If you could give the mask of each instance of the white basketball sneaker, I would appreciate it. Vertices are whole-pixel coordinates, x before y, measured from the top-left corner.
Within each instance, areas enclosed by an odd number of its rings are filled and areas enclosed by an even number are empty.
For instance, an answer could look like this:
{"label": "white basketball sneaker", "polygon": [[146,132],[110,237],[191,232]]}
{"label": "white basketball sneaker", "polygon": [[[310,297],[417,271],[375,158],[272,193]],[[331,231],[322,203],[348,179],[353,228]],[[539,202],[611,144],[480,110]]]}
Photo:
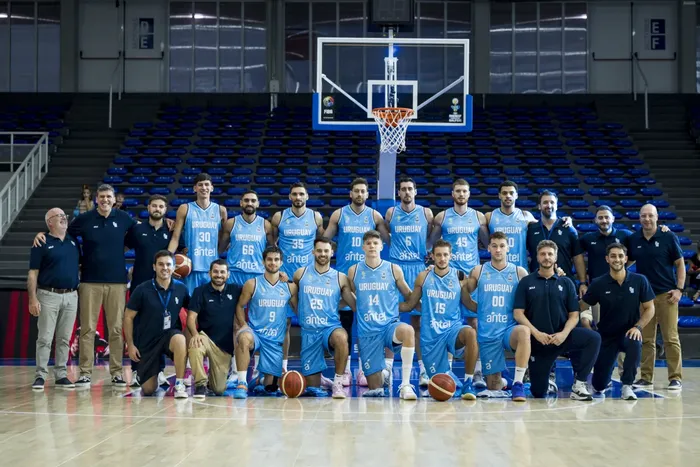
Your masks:
{"label": "white basketball sneaker", "polygon": [[399,388],[400,400],[417,400],[417,396],[413,387],[410,383],[403,383]]}

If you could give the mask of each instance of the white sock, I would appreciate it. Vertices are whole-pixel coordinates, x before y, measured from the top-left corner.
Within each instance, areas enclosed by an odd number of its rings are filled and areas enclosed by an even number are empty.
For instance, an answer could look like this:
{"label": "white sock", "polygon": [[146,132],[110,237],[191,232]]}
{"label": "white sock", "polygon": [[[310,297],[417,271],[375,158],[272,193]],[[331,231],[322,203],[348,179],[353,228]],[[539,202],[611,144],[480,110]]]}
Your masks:
{"label": "white sock", "polygon": [[450,370],[451,371],[452,371],[453,361],[453,355],[448,353],[448,362]]}
{"label": "white sock", "polygon": [[401,364],[402,372],[402,384],[408,384],[410,381],[410,375],[412,368],[413,360],[415,349],[414,347],[408,347],[404,346],[401,348],[401,352],[402,366]]}
{"label": "white sock", "polygon": [[526,370],[526,368],[518,367],[516,365],[515,370],[514,383],[518,382],[522,383],[523,381]]}
{"label": "white sock", "polygon": [[[387,358],[389,357],[385,358],[385,368],[391,372],[393,370],[394,358]],[[413,357],[411,357],[411,365],[412,363]]]}
{"label": "white sock", "polygon": [[283,358],[282,365],[283,372],[286,372],[287,370],[288,360]]}
{"label": "white sock", "polygon": [[473,375],[469,374],[467,374],[465,373],[464,381],[466,382],[471,379],[473,380]]}
{"label": "white sock", "polygon": [[254,372],[257,371],[258,365],[259,364],[260,356],[259,354],[255,354],[254,357],[254,365],[253,370]]}
{"label": "white sock", "polygon": [[349,372],[351,367],[351,363],[352,357],[350,356],[348,356],[346,368],[346,372]]}
{"label": "white sock", "polygon": [[335,374],[333,382],[335,384],[342,384],[343,375],[341,375]]}
{"label": "white sock", "polygon": [[238,380],[239,384],[242,383],[246,383],[247,385],[247,372],[245,371],[237,371],[238,376]]}
{"label": "white sock", "polygon": [[235,357],[232,357],[231,360],[231,373],[233,373],[237,372],[237,367]]}
{"label": "white sock", "polygon": [[475,373],[481,373],[482,371],[482,364],[480,359],[481,358],[477,359],[475,366]]}
{"label": "white sock", "polygon": [[189,359],[187,359],[186,364],[186,369],[191,369],[191,367]]}
{"label": "white sock", "polygon": [[[423,361],[422,360],[418,360],[419,368],[421,374],[426,373],[426,372]],[[403,360],[403,357],[402,358]]]}
{"label": "white sock", "polygon": [[185,379],[183,378],[176,378],[176,385],[183,384],[184,386],[185,382]]}

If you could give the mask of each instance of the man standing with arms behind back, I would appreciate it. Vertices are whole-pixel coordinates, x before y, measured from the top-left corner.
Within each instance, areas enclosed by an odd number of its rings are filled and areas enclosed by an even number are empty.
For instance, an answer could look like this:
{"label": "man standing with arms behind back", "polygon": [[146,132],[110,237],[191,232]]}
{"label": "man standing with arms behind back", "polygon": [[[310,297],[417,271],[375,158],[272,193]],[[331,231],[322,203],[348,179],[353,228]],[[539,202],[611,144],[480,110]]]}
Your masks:
{"label": "man standing with arms behind back", "polygon": [[46,213],[45,218],[49,230],[46,244],[32,248],[27,284],[29,299],[29,312],[38,319],[38,338],[36,344],[36,377],[32,389],[43,389],[48,375],[48,364],[55,330],[56,331],[55,380],[56,387],[65,388],[75,387],[73,382],[68,379],[66,365],[68,359],[70,338],[72,333],[77,311],[77,295],[79,267],[79,248],[76,241],[66,233],[67,227],[67,217],[60,208],[53,208]]}
{"label": "man standing with arms behind back", "polygon": [[678,328],[678,303],[682,296],[686,275],[684,260],[678,239],[672,232],[662,232],[658,227],[658,213],[655,205],[647,204],[640,209],[640,221],[643,228],[628,237],[628,265],[636,262],[636,272],[647,277],[655,295],[654,304],[655,314],[643,329],[643,339],[641,363],[641,378],[634,383],[635,388],[652,388],[656,353],[656,331],[657,321],[660,326],[663,338],[668,369],[669,390],[682,390],[682,359]]}

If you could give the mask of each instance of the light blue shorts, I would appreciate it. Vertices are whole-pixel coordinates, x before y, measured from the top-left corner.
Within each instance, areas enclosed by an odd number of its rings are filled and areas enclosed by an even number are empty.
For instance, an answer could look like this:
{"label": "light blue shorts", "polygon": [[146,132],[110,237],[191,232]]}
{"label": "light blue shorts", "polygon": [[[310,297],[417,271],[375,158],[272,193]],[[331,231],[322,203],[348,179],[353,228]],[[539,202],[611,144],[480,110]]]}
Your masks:
{"label": "light blue shorts", "polygon": [[202,285],[209,283],[211,279],[210,278],[208,271],[192,271],[188,276],[183,279],[183,281],[187,288],[188,292],[191,296],[196,288]]}
{"label": "light blue shorts", "polygon": [[331,335],[336,329],[342,329],[342,326],[330,326],[326,328],[314,331],[301,329],[301,362],[302,366],[301,371],[304,376],[308,376],[321,372],[327,368],[325,360],[325,351],[333,355],[333,349],[331,349],[329,342]]}
{"label": "light blue shorts", "polygon": [[245,283],[249,280],[263,275],[263,273],[250,273],[238,271],[231,271],[227,282],[230,284],[234,284],[242,288]]}
{"label": "light blue shorts", "polygon": [[251,333],[254,339],[254,347],[251,352],[251,355],[259,351],[260,357],[258,368],[259,372],[266,375],[270,375],[278,377],[282,377],[283,355],[283,341],[276,341],[262,336],[250,328],[238,332],[247,332]]}
{"label": "light blue shorts", "polygon": [[[397,262],[396,264],[398,265],[404,274],[405,281],[410,289],[413,289],[415,286],[415,282],[418,276],[422,271],[426,270],[425,264],[421,262],[411,262],[403,263]],[[412,310],[410,313],[411,316],[421,316],[421,311]]]}
{"label": "light blue shorts", "polygon": [[485,376],[505,371],[506,367],[505,350],[512,350],[510,343],[510,337],[516,325],[506,327],[501,339],[493,339],[486,341],[479,341],[479,347],[480,357],[482,364],[482,371]]}
{"label": "light blue shorts", "polygon": [[396,353],[400,352],[402,344],[396,344],[392,339],[397,328],[401,323],[397,321],[387,324],[383,330],[367,335],[358,337],[358,342],[363,371],[368,376],[378,372],[385,368],[385,354],[384,349],[387,348]]}
{"label": "light blue shorts", "polygon": [[464,347],[456,349],[458,336],[462,329],[467,328],[471,326],[459,324],[454,326],[438,336],[437,338],[428,340],[423,338],[422,333],[420,341],[423,362],[429,377],[439,373],[447,373],[450,369],[448,359],[448,353],[452,354],[456,360],[464,356]]}

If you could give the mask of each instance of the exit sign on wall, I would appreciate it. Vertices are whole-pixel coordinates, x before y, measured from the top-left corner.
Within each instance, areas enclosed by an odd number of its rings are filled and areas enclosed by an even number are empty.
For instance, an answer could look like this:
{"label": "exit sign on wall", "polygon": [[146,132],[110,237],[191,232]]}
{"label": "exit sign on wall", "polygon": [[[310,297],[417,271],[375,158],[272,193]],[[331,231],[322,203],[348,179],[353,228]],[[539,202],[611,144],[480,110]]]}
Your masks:
{"label": "exit sign on wall", "polygon": [[645,19],[645,45],[647,50],[661,51],[666,50],[666,23],[665,19]]}

